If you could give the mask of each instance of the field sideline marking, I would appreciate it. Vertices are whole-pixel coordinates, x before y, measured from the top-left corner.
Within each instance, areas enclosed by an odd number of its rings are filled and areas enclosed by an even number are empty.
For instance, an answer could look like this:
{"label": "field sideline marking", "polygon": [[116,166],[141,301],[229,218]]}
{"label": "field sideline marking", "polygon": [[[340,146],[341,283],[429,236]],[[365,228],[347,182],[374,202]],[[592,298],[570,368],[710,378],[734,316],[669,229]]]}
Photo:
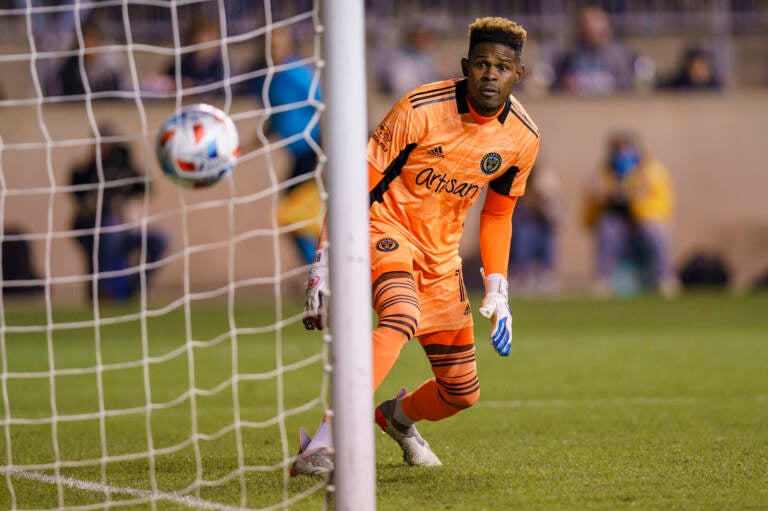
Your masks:
{"label": "field sideline marking", "polygon": [[[57,477],[37,472],[8,470],[0,468],[0,473],[10,473],[11,477],[20,477],[52,484],[60,483],[65,486],[82,490],[106,493],[122,494],[142,498],[152,498],[171,502],[205,510],[232,511],[237,510],[242,511],[243,508],[214,503],[190,496],[185,496],[174,493],[162,492],[156,492],[131,488],[118,487],[87,481],[80,480],[64,476]],[[115,505],[119,505],[119,501],[115,501]]]}
{"label": "field sideline marking", "polygon": [[727,400],[754,401],[762,402],[768,400],[768,395],[762,394],[751,396],[738,396],[729,398],[721,397],[706,398],[677,396],[665,397],[628,397],[573,399],[542,399],[495,401],[480,401],[474,406],[494,408],[552,407],[559,407],[585,405],[603,405],[607,404],[620,405],[634,404],[641,405],[694,405],[713,399],[718,399],[722,402]]}

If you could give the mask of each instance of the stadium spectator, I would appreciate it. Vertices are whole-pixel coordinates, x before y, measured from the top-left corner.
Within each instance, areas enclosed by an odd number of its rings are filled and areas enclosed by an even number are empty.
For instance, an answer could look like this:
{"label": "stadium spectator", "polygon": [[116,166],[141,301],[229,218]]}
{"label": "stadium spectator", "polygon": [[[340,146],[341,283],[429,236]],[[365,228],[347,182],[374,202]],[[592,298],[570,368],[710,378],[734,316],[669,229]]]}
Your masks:
{"label": "stadium spectator", "polygon": [[577,37],[573,47],[569,50],[556,55],[554,66],[554,79],[551,87],[552,91],[560,91],[582,95],[598,95],[630,90],[634,87],[636,54],[623,44],[614,39],[608,15],[602,8],[595,6],[588,6],[579,11],[577,19]]}
{"label": "stadium spectator", "polygon": [[[596,290],[600,295],[619,294],[634,291],[643,281],[669,298],[677,293],[679,286],[672,268],[670,251],[669,226],[673,210],[673,192],[671,179],[667,169],[642,148],[636,135],[626,130],[611,135],[608,140],[606,161],[588,190],[585,203],[585,222],[594,231],[596,246]],[[623,279],[627,274],[640,276],[628,285]]]}
{"label": "stadium spectator", "polygon": [[518,199],[512,221],[513,231],[510,253],[510,282],[514,291],[519,295],[550,294],[560,289],[555,272],[556,254],[556,230],[562,214],[560,179],[550,168],[540,165],[538,161],[529,177],[525,195]]}
{"label": "stadium spectator", "polygon": [[[40,281],[40,275],[34,268],[31,242],[25,237],[28,235],[25,229],[16,225],[5,225],[0,233],[0,249],[2,274],[2,291],[1,298],[7,298],[11,296],[37,294],[43,292],[43,285],[39,283],[33,283],[29,281]],[[25,281],[20,283],[17,281]]]}
{"label": "stadium spectator", "polygon": [[[213,19],[205,17],[196,17],[186,33],[186,46],[196,46],[194,50],[184,53],[181,58],[179,73],[183,89],[205,86],[211,86],[211,90],[204,91],[203,94],[213,95],[223,93],[223,86],[215,86],[211,85],[224,80],[224,62],[221,51],[221,44],[219,38],[219,26]],[[168,65],[162,74],[151,73],[142,80],[142,89],[157,92],[172,92],[176,90],[177,71],[175,57]]]}
{"label": "stadium spectator", "polygon": [[408,26],[405,31],[400,46],[395,49],[383,49],[377,52],[373,59],[374,70],[376,79],[376,86],[380,92],[400,98],[406,93],[422,84],[434,82],[441,78],[433,57],[430,53],[433,40],[433,32],[422,20]]}
{"label": "stadium spectator", "polygon": [[[36,48],[40,51],[58,51],[71,45],[76,36],[76,14],[83,20],[82,25],[84,29],[87,23],[94,23],[95,16],[91,14],[92,6],[87,3],[76,5],[76,0],[58,0],[54,2],[59,9],[52,9],[47,12],[34,12],[30,14],[31,29],[34,36]],[[15,8],[24,10],[35,0],[13,0]],[[39,4],[32,7],[43,7],[42,2],[35,2]]]}
{"label": "stadium spectator", "polygon": [[[128,90],[131,88],[129,77],[126,72],[127,66],[122,55],[113,51],[104,51],[98,49],[109,44],[99,23],[94,21],[89,23],[84,23],[82,30],[84,52],[82,57],[89,86],[91,92],[102,92]],[[47,80],[47,95],[80,95],[85,93],[85,88],[82,77],[80,63],[81,57],[79,53],[67,58],[63,63]],[[79,43],[77,39],[71,50],[80,50]]]}
{"label": "stadium spectator", "polygon": [[[290,27],[274,29],[271,34],[270,49],[272,65],[282,67],[270,76],[266,74],[267,60],[260,55],[247,67],[252,71],[265,71],[255,78],[244,83],[243,92],[252,95],[264,103],[265,108],[273,108],[281,110],[270,113],[266,124],[266,132],[277,136],[283,141],[291,139],[285,146],[291,160],[290,179],[295,179],[315,171],[317,167],[321,131],[318,107],[321,96],[321,91],[314,67],[301,63],[298,54],[296,38]],[[314,179],[299,180],[289,187],[287,196],[283,198],[278,211],[280,221],[286,225],[316,219],[319,213],[319,197]],[[302,260],[307,264],[312,262],[320,229],[319,222],[312,222],[309,228],[295,230],[290,234]],[[308,134],[303,133],[309,128]]]}
{"label": "stadium spectator", "polygon": [[[539,131],[510,91],[526,72],[520,58],[526,35],[525,29],[505,18],[480,18],[470,25],[468,58],[460,59],[464,77],[423,85],[401,98],[378,126],[368,143],[372,301],[379,320],[373,334],[373,389],[377,388],[395,363],[403,346],[413,337],[418,337],[435,375],[410,394],[405,389],[376,408],[376,423],[402,447],[405,461],[412,465],[433,466],[442,464],[413,426],[420,420],[440,421],[472,406],[479,398],[472,315],[463,279],[459,245],[467,212],[488,184],[480,220],[480,248],[486,293],[478,312],[492,323],[491,343],[499,355],[509,356],[512,339],[512,318],[507,299],[507,270],[514,205],[523,192],[539,148]],[[291,469],[293,474],[317,474],[333,469],[327,420],[323,420],[313,439],[302,428],[300,450]],[[326,254],[322,242],[308,279],[304,323],[309,330],[323,327],[323,303],[327,288]]]}
{"label": "stadium spectator", "polygon": [[[72,191],[75,201],[75,212],[71,227],[79,232],[76,238],[85,258],[88,274],[127,270],[131,266],[137,266],[136,260],[142,255],[142,245],[146,244],[146,264],[156,262],[162,257],[167,245],[166,234],[149,228],[144,241],[139,221],[144,199],[146,183],[144,175],[135,167],[128,144],[101,139],[101,165],[99,170],[96,148],[89,159],[71,170]],[[137,271],[128,274],[99,279],[99,293],[101,297],[122,301],[129,299],[140,287],[140,276]],[[114,137],[118,134],[111,126],[105,124],[98,127],[100,136],[107,139]],[[97,269],[94,265],[94,252],[98,240]],[[152,269],[147,269],[147,277],[153,274]],[[87,287],[87,295],[91,294],[90,283]],[[103,190],[101,198],[99,188]]]}
{"label": "stadium spectator", "polygon": [[660,88],[668,89],[687,90],[720,90],[723,86],[721,78],[717,68],[715,59],[712,53],[706,49],[694,46],[686,49],[684,51],[677,69],[671,76],[664,80],[659,84]]}

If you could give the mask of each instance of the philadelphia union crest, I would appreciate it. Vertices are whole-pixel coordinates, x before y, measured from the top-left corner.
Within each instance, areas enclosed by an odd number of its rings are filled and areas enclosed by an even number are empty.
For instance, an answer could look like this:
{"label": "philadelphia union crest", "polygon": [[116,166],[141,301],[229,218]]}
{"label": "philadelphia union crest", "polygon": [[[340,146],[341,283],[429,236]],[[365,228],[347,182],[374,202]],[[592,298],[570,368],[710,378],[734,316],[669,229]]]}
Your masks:
{"label": "philadelphia union crest", "polygon": [[376,250],[383,252],[388,252],[393,251],[399,248],[399,243],[395,240],[391,238],[387,237],[388,238],[383,238],[378,241],[376,245]]}
{"label": "philadelphia union crest", "polygon": [[489,175],[495,173],[501,168],[502,164],[502,157],[498,153],[492,152],[484,155],[481,160],[480,165],[482,172]]}

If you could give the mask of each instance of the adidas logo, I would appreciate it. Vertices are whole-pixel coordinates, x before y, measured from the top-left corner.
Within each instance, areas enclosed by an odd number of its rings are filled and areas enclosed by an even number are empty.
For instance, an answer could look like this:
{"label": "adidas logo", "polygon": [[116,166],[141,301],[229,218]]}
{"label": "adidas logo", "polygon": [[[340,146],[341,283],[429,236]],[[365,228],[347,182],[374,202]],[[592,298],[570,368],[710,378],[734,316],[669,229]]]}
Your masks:
{"label": "adidas logo", "polygon": [[445,158],[445,155],[441,146],[438,146],[429,150],[428,149],[428,154],[440,158]]}

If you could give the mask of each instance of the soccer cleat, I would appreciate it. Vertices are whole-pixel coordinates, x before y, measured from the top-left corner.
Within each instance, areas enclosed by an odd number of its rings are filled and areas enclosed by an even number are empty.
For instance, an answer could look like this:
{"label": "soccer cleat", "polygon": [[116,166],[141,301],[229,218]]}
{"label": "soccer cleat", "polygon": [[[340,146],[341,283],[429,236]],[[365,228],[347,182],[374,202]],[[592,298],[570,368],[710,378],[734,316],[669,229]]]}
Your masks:
{"label": "soccer cleat", "polygon": [[323,475],[333,471],[334,465],[332,456],[328,447],[320,447],[308,451],[306,450],[312,438],[302,426],[299,431],[299,440],[300,446],[299,451],[293,462],[290,472],[291,478],[300,475]]}
{"label": "soccer cleat", "polygon": [[441,462],[431,449],[427,441],[422,438],[414,425],[406,427],[398,423],[394,418],[396,403],[406,395],[406,388],[401,388],[396,397],[381,403],[375,410],[375,420],[382,431],[394,439],[400,446],[403,452],[403,460],[411,466],[442,466]]}

